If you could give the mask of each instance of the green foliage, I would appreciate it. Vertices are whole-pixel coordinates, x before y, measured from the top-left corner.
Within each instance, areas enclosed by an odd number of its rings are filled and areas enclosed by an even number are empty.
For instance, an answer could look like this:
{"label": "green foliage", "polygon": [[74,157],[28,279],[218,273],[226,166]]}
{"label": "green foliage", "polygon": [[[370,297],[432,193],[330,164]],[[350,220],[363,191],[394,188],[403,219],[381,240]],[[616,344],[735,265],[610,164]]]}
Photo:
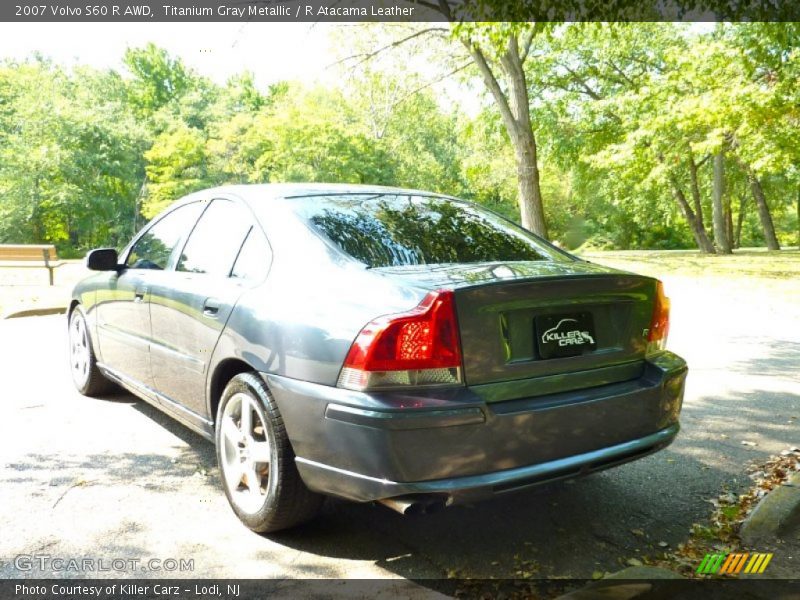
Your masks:
{"label": "green foliage", "polygon": [[[684,211],[674,198],[677,187],[710,226],[713,154],[725,150],[726,197],[735,239],[743,246],[765,244],[764,232],[753,200],[750,177],[757,177],[765,194],[781,244],[797,243],[800,172],[800,26],[793,23],[720,24],[705,32],[672,23],[568,24],[466,23],[449,30],[425,24],[434,38],[414,35],[416,25],[397,25],[410,42],[409,53],[391,58],[382,54],[344,73],[337,86],[307,86],[284,82],[260,90],[251,73],[241,72],[220,86],[200,76],[163,50],[152,45],[126,51],[123,72],[61,67],[39,58],[0,64],[0,242],[55,242],[62,254],[79,253],[93,246],[124,244],[139,225],[174,200],[194,190],[227,183],[314,181],[386,184],[444,192],[474,200],[518,222],[517,162],[505,127],[491,100],[473,116],[443,100],[440,88],[428,85],[417,63],[436,59],[450,71],[464,67],[464,47],[430,50],[431,38],[445,45],[454,38],[478,41],[490,61],[501,57],[510,36],[531,41],[525,64],[532,125],[538,142],[540,176],[547,222],[552,238],[568,248],[688,248],[695,244]],[[371,56],[399,30],[377,24],[338,42],[358,56]],[[475,69],[458,71],[462,90],[480,80]]]}
{"label": "green foliage", "polygon": [[205,141],[203,132],[180,123],[173,131],[165,132],[156,137],[152,147],[143,155],[147,162],[146,172],[149,182],[147,200],[142,212],[146,217],[151,218],[175,200],[189,193],[206,187],[208,181],[205,156]]}
{"label": "green foliage", "polygon": [[[606,246],[659,248],[690,247],[693,243],[680,205],[672,200],[677,186],[694,208],[705,212],[705,225],[710,225],[711,165],[710,156],[724,150],[726,158],[727,198],[737,219],[735,198],[750,194],[746,172],[751,169],[760,177],[771,176],[773,185],[783,179],[783,186],[772,185],[772,211],[780,216],[794,200],[796,152],[797,92],[788,83],[790,73],[795,76],[796,46],[785,42],[790,25],[720,25],[714,32],[700,36],[683,26],[666,23],[639,23],[614,25],[584,24],[564,26],[532,50],[543,60],[533,60],[528,81],[541,91],[538,115],[547,124],[546,157],[571,174],[576,198],[572,211],[579,212],[601,233]],[[746,226],[755,210],[750,202],[750,214],[743,219]],[[692,180],[692,165],[696,167],[697,178]],[[766,36],[764,29],[782,34]]]}
{"label": "green foliage", "polygon": [[124,85],[118,75],[82,69],[69,73],[44,61],[35,60],[24,64],[0,64],[0,104],[3,108],[0,125],[0,242],[53,242],[62,247],[85,247],[116,242],[132,234],[127,224],[132,222],[135,200],[143,181],[143,153],[146,142],[145,134],[126,113]]}
{"label": "green foliage", "polygon": [[166,51],[151,43],[143,48],[127,49],[123,60],[133,77],[128,84],[130,104],[143,116],[149,115],[183,95],[190,89],[191,79],[183,64],[177,59],[171,58]]}

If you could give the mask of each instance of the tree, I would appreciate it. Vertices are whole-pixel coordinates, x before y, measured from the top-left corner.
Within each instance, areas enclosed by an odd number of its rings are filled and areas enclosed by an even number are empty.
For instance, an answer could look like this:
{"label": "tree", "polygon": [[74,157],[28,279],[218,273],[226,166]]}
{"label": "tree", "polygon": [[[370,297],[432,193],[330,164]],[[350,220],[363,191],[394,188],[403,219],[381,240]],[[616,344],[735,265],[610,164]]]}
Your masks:
{"label": "tree", "polygon": [[157,47],[152,42],[143,48],[129,48],[125,53],[123,60],[133,77],[129,84],[129,100],[140,116],[150,116],[158,110],[181,96],[191,87],[191,76],[180,60],[170,57],[166,50]]}
{"label": "tree", "polygon": [[[513,147],[516,161],[520,216],[522,225],[542,237],[548,238],[540,180],[537,141],[531,120],[529,92],[524,68],[534,36],[544,30],[543,24],[528,24],[505,23],[488,26],[475,24],[463,25],[457,29],[456,35],[468,50],[496,104]],[[500,78],[504,79],[505,86],[501,85]]]}
{"label": "tree", "polygon": [[180,123],[171,131],[165,132],[157,136],[151,148],[144,153],[144,157],[147,161],[148,192],[141,212],[148,218],[153,217],[175,200],[188,193],[199,190],[212,184],[208,176],[205,148],[205,136],[203,132]]}
{"label": "tree", "polygon": [[[557,32],[545,55],[545,66],[529,73],[536,85],[549,85],[555,98],[549,102],[565,124],[563,133],[548,138],[557,140],[555,156],[564,155],[580,163],[588,158],[600,170],[614,169],[616,177],[627,170],[637,189],[649,194],[666,185],[688,224],[698,247],[707,252],[715,251],[705,229],[703,190],[711,190],[714,231],[719,251],[728,251],[734,223],[729,197],[737,191],[727,180],[751,190],[761,218],[764,237],[769,248],[778,248],[760,174],[771,174],[768,165],[782,165],[777,173],[784,173],[793,160],[783,157],[776,123],[791,131],[783,121],[792,111],[785,99],[776,100],[780,86],[768,83],[749,72],[740,44],[735,43],[727,25],[710,34],[697,35],[664,23],[617,25],[613,27],[569,26]],[[780,72],[785,73],[792,61],[783,61]],[[738,177],[737,172],[750,173],[746,180]]]}
{"label": "tree", "polygon": [[[437,4],[420,3],[439,12],[451,22],[450,35],[466,52],[466,57],[459,53],[449,54],[442,61],[445,73],[436,78],[437,80],[463,69],[464,58],[471,60],[500,113],[508,136],[514,150],[517,174],[519,211],[522,225],[544,237],[548,237],[541,190],[536,138],[529,111],[530,101],[524,68],[532,40],[550,26],[542,23],[457,23],[448,1]],[[344,61],[359,65],[380,55],[384,52],[418,40],[422,36],[440,36],[449,30],[445,28],[425,26],[372,50],[354,54]]]}
{"label": "tree", "polygon": [[[551,158],[580,177],[586,177],[594,189],[614,198],[612,205],[621,213],[636,214],[634,222],[645,223],[666,192],[672,197],[688,225],[698,247],[707,252],[714,251],[704,227],[703,206],[698,179],[698,169],[706,159],[696,160],[693,133],[677,110],[664,111],[664,105],[673,102],[684,94],[672,77],[669,61],[671,51],[683,50],[685,45],[678,31],[672,24],[653,23],[647,24],[604,26],[593,24],[564,26],[558,29],[538,47],[534,47],[529,76],[535,87],[542,90],[542,111],[552,112],[557,133],[551,133],[547,147]],[[686,194],[688,171],[691,202]],[[636,236],[645,236],[647,232],[639,231]]]}
{"label": "tree", "polygon": [[0,166],[0,242],[53,242],[68,255],[74,249],[119,242],[128,234],[143,173],[142,152],[145,146],[145,137],[140,127],[128,114],[124,102],[124,84],[116,74],[81,68],[70,72],[40,59],[19,64],[8,63],[0,66],[0,105],[4,106],[1,125]]}

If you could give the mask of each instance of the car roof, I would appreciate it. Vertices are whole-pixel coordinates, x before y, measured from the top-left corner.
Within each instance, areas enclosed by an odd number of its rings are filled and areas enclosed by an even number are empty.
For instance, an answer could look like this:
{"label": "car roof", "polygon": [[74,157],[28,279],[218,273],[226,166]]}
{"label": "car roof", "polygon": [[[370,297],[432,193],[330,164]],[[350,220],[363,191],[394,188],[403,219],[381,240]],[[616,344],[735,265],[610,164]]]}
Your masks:
{"label": "car roof", "polygon": [[214,193],[235,195],[249,203],[275,199],[324,195],[361,194],[409,194],[431,196],[447,196],[427,191],[386,186],[355,184],[315,183],[269,183],[271,184],[227,185],[204,190],[198,193],[207,196]]}

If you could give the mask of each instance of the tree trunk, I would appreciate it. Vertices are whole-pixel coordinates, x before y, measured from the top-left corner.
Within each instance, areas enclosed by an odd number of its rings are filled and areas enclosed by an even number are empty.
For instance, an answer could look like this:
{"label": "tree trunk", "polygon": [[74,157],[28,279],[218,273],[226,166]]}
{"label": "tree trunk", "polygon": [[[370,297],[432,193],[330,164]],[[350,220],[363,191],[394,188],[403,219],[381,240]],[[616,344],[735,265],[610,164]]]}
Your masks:
{"label": "tree trunk", "polygon": [[713,192],[712,215],[715,244],[718,252],[724,254],[730,254],[731,250],[724,210],[725,181],[724,176],[724,154],[721,150],[714,157],[713,170],[714,174],[713,185]]}
{"label": "tree trunk", "polygon": [[734,244],[735,248],[741,248],[741,234],[745,215],[745,211],[747,204],[747,194],[742,194],[739,199],[739,210],[737,218],[737,223],[734,238]]}
{"label": "tree trunk", "polygon": [[34,179],[34,184],[33,205],[31,209],[30,224],[31,222],[32,238],[34,243],[42,243],[44,240],[44,229],[42,226],[40,211],[41,206],[40,179],[39,175],[37,174]]}
{"label": "tree trunk", "polygon": [[698,177],[698,166],[690,151],[689,156],[689,163],[691,187],[690,187],[693,199],[695,215],[701,227],[705,228],[703,213],[702,202],[699,186]]}
{"label": "tree trunk", "polygon": [[774,226],[767,202],[760,181],[752,170],[748,166],[747,173],[753,197],[757,208],[767,247],[770,250],[780,250],[775,231]]}
{"label": "tree trunk", "polygon": [[797,242],[799,250],[800,248],[800,187],[798,187],[797,198],[797,225],[798,229],[797,234]]}
{"label": "tree trunk", "polygon": [[547,230],[544,216],[537,157],[537,149],[535,137],[531,130],[530,140],[521,144],[521,148],[516,148],[516,161],[521,222],[524,227],[547,239]]}
{"label": "tree trunk", "polygon": [[500,68],[506,77],[508,96],[502,89],[480,47],[468,39],[462,39],[479,70],[486,86],[493,96],[498,106],[507,132],[514,148],[517,168],[520,215],[522,225],[545,239],[548,237],[539,177],[537,147],[529,110],[529,97],[523,65],[524,58],[520,54],[516,36],[510,35],[507,48],[500,60]]}
{"label": "tree trunk", "polygon": [[714,254],[715,250],[704,228],[689,204],[684,193],[675,177],[670,174],[669,179],[673,191],[673,195],[680,207],[689,225],[698,247],[704,253]]}
{"label": "tree trunk", "polygon": [[732,249],[736,248],[734,240],[733,220],[732,213],[732,209],[730,195],[725,195],[724,210],[725,220],[726,226],[727,238]]}

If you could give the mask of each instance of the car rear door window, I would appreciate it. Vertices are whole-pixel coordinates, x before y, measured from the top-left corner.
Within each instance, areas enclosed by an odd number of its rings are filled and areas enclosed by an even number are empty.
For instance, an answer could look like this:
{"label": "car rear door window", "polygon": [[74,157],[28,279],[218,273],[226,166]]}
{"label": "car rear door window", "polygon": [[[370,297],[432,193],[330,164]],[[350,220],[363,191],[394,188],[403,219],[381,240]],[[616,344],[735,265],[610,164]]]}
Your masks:
{"label": "car rear door window", "polygon": [[143,269],[164,270],[169,266],[172,253],[195,222],[202,207],[201,202],[193,202],[177,208],[168,213],[156,222],[140,236],[131,249],[126,260],[126,266],[133,269]]}
{"label": "car rear door window", "polygon": [[492,212],[467,203],[440,197],[386,194],[313,197],[293,199],[296,209],[312,227],[350,256],[371,267],[384,267],[431,264],[558,260],[566,260],[565,256],[528,232]]}
{"label": "car rear door window", "polygon": [[234,262],[252,223],[246,212],[237,204],[228,200],[217,199],[211,203],[200,218],[183,249],[177,267],[179,271],[226,277],[230,274]]}
{"label": "car rear door window", "polygon": [[271,252],[269,245],[261,232],[254,226],[249,232],[237,258],[231,273],[231,277],[255,282],[262,281],[266,276],[270,264]]}

